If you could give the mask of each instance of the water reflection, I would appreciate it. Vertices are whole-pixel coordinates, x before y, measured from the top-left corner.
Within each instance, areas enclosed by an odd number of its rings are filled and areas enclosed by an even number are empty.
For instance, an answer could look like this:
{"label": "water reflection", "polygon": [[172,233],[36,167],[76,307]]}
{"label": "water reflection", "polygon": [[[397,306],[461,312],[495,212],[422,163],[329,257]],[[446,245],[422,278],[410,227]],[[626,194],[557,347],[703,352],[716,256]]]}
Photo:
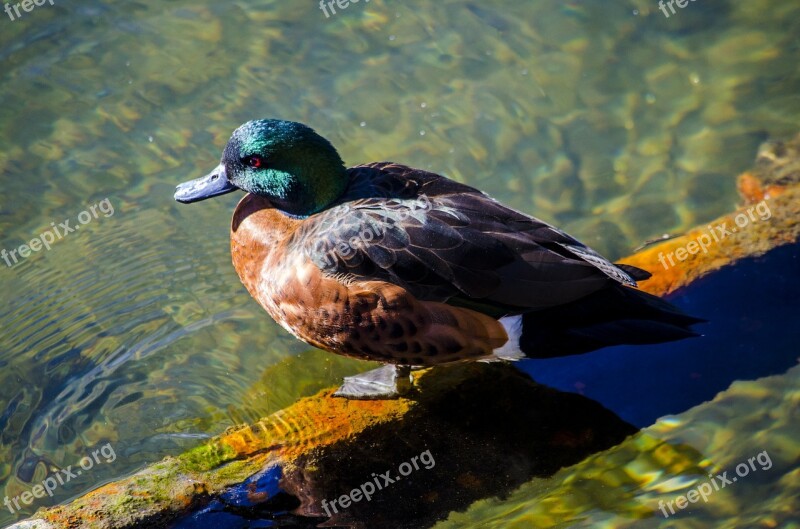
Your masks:
{"label": "water reflection", "polygon": [[[535,477],[548,477],[563,467],[572,465],[592,454],[610,448],[638,430],[587,397],[558,391],[537,384],[512,366],[503,364],[473,364],[436,369],[422,378],[414,399],[419,404],[400,421],[383,426],[320,451],[310,450],[285,469],[271,469],[236,488],[243,493],[231,492],[173,527],[185,529],[213,519],[218,527],[249,527],[249,519],[278,516],[283,509],[288,517],[279,525],[305,526],[306,521],[298,522],[295,516],[312,517],[320,522],[332,515],[326,527],[427,527],[479,499],[505,495]],[[342,498],[367,483],[377,483],[368,502],[361,498],[342,509]],[[294,506],[288,497],[298,499]]]}

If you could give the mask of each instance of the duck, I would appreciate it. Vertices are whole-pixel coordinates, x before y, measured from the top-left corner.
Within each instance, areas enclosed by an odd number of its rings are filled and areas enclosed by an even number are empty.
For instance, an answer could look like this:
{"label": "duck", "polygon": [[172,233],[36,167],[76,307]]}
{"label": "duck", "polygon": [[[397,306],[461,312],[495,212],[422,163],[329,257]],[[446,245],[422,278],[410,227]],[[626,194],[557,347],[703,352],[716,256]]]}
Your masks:
{"label": "duck", "polygon": [[614,345],[653,344],[699,336],[691,327],[704,320],[686,314],[672,304],[638,289],[638,282],[651,277],[644,269],[612,262],[555,226],[505,205],[476,188],[435,173],[392,162],[371,162],[347,168],[333,144],[305,124],[281,119],[262,119],[246,122],[235,130],[223,151],[219,165],[207,175],[178,185],[173,198],[180,203],[193,203],[240,190],[246,192],[233,213],[230,235],[232,263],[245,289],[280,326],[305,343],[328,352],[382,363],[380,368],[347,378],[334,396],[355,399],[395,399],[411,391],[411,369],[474,361],[509,361],[578,355]]}

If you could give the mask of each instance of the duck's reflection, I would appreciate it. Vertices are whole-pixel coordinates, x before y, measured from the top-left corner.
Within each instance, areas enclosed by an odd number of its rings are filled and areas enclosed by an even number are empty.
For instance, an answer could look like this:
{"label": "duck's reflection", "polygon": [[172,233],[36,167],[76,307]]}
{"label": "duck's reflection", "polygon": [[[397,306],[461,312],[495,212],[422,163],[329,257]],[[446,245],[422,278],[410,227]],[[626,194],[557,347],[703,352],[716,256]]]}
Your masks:
{"label": "duck's reflection", "polygon": [[286,468],[272,467],[177,525],[182,528],[205,527],[212,516],[216,527],[250,527],[254,518],[280,519],[279,525],[336,527],[428,527],[452,511],[463,510],[478,499],[503,496],[535,477],[544,477],[617,444],[638,430],[589,398],[541,386],[513,366],[502,364],[469,364],[436,369],[420,377],[414,398],[419,404],[400,420],[364,433],[321,450],[310,450]]}

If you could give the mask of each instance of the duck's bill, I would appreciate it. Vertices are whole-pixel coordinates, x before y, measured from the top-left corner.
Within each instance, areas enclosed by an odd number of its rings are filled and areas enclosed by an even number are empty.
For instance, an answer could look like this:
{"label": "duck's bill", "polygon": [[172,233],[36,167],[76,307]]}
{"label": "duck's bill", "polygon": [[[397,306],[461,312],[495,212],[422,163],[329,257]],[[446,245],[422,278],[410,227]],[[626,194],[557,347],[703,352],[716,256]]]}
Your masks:
{"label": "duck's bill", "polygon": [[220,165],[207,175],[203,177],[179,184],[176,189],[174,197],[176,201],[183,203],[190,203],[199,201],[231,192],[239,189],[228,181],[224,166]]}

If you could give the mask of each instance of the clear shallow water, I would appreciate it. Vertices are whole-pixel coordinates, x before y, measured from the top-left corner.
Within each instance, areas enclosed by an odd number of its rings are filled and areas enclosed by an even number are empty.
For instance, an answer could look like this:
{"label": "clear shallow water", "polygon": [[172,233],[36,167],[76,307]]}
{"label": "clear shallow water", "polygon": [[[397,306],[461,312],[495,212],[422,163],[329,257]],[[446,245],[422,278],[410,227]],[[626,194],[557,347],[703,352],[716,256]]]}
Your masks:
{"label": "clear shallow water", "polygon": [[[305,121],[332,140],[348,163],[389,159],[440,172],[479,187],[514,207],[552,221],[612,258],[624,255],[644,240],[711,220],[737,204],[734,176],[749,167],[762,140],[794,134],[800,122],[799,7],[790,2],[694,2],[667,20],[652,2],[400,2],[354,4],[327,20],[315,2],[211,2],[46,4],[14,22],[0,14],[0,174],[0,247],[11,250],[67,219],[108,198],[114,215],[100,216],[12,269],[0,262],[0,482],[11,497],[44,478],[47,467],[71,465],[96,446],[110,441],[120,457],[56,491],[61,500],[190,446],[232,424],[255,419],[364,367],[361,363],[312,352],[277,327],[246,294],[229,263],[228,224],[236,197],[227,197],[188,209],[172,202],[173,185],[213,168],[232,129],[247,119],[270,116]],[[14,517],[0,508],[0,524]]]}

